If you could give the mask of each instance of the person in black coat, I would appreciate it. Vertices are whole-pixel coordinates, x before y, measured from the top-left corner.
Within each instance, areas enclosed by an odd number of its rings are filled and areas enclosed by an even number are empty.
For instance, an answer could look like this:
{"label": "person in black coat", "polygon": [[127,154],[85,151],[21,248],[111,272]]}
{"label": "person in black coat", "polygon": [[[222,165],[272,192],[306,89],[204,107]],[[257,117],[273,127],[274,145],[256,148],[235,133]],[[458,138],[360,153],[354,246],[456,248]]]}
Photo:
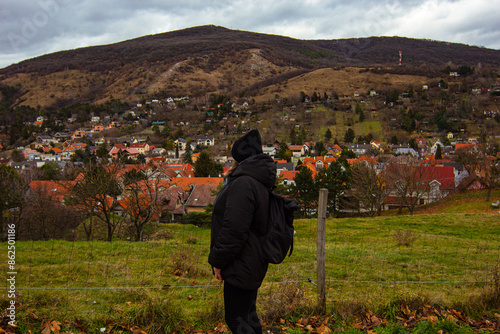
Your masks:
{"label": "person in black coat", "polygon": [[224,180],[225,184],[215,200],[212,218],[211,243],[208,261],[212,266],[216,278],[224,282],[225,320],[232,333],[261,333],[262,329],[256,310],[257,292],[267,272],[268,264],[264,257],[259,237],[265,234],[267,230],[267,219],[269,207],[269,191],[276,183],[276,165],[272,158],[262,152],[262,145],[260,135],[257,130],[253,130],[234,142],[232,149],[232,155],[235,160],[235,164]]}

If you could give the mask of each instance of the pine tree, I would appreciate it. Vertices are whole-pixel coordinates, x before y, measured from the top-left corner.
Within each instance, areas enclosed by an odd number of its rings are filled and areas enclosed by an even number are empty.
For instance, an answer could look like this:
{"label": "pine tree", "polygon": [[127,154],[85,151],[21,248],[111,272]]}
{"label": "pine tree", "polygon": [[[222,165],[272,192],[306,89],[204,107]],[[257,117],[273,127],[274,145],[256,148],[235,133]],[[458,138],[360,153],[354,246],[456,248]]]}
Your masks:
{"label": "pine tree", "polygon": [[292,128],[290,132],[290,141],[292,145],[295,145],[296,143],[297,136],[294,128]]}
{"label": "pine tree", "polygon": [[194,165],[195,175],[197,177],[215,177],[219,176],[222,172],[222,166],[212,160],[207,152],[202,151],[199,156]]}
{"label": "pine tree", "polygon": [[351,128],[349,128],[346,132],[344,136],[344,142],[347,143],[352,143],[354,141],[355,137],[355,133],[353,129]]}
{"label": "pine tree", "polygon": [[318,190],[324,188],[328,189],[328,212],[332,213],[332,214],[337,217],[340,207],[339,208],[344,191],[350,188],[351,176],[352,172],[350,167],[346,160],[340,159],[333,163],[327,168],[319,171],[315,178],[315,184]]}
{"label": "pine tree", "polygon": [[298,172],[294,178],[294,184],[290,190],[290,196],[298,201],[301,210],[303,215],[306,217],[308,216],[310,212],[312,207],[312,203],[317,200],[318,195],[318,191],[315,185],[314,180],[311,169],[303,165],[300,166],[302,167],[298,167]]}
{"label": "pine tree", "polygon": [[329,128],[328,128],[325,133],[325,141],[327,141],[327,142],[332,138],[332,134]]}
{"label": "pine tree", "polygon": [[438,160],[442,159],[442,150],[441,145],[437,145],[437,147],[435,155],[435,159]]}

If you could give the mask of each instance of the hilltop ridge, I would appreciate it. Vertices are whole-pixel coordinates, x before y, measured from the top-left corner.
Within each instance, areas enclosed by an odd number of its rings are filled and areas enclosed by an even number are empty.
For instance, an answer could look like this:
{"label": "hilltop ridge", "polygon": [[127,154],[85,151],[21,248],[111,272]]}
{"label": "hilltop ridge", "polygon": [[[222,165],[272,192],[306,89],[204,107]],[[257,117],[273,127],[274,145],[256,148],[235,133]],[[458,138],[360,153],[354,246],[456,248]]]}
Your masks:
{"label": "hilltop ridge", "polygon": [[[255,88],[286,81],[309,71],[325,68],[362,67],[366,68],[381,67],[394,74],[436,77],[445,66],[467,66],[494,67],[500,65],[500,51],[454,43],[396,37],[378,37],[329,40],[301,40],[283,36],[229,29],[224,27],[207,25],[140,37],[112,44],[81,48],[53,53],[20,62],[0,70],[0,84],[19,87],[19,92],[13,104],[46,107],[67,105],[78,102],[102,103],[114,98],[134,103],[143,97],[198,96],[223,92],[237,96],[246,91],[258,99],[261,93]],[[403,66],[398,66],[400,49],[403,53]]]}
{"label": "hilltop ridge", "polygon": [[487,65],[500,65],[500,51],[455,43],[399,37],[377,37],[328,40],[301,40],[283,36],[228,29],[220,26],[206,25],[141,37],[106,45],[102,45],[57,52],[23,61],[0,70],[0,74],[26,73],[30,72],[47,73],[71,69],[95,71],[104,71],[119,68],[126,64],[132,64],[182,61],[194,56],[216,56],[222,60],[229,57],[226,53],[258,48],[266,52],[266,58],[277,65],[288,65],[299,67],[338,66],[356,66],[393,65],[397,64],[399,50],[403,50],[405,63],[415,64],[441,65],[450,62],[456,64],[467,63],[471,64],[481,63]]}

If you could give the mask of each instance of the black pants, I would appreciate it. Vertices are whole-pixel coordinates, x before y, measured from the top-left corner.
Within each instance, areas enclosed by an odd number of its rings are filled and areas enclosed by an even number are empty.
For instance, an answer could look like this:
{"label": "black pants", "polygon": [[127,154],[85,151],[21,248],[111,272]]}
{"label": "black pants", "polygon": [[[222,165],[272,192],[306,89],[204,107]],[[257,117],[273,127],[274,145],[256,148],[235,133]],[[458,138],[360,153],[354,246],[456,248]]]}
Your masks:
{"label": "black pants", "polygon": [[224,282],[224,294],[225,316],[225,320],[232,333],[237,334],[241,334],[262,333],[262,328],[256,310],[257,289],[251,290],[241,289],[230,285]]}

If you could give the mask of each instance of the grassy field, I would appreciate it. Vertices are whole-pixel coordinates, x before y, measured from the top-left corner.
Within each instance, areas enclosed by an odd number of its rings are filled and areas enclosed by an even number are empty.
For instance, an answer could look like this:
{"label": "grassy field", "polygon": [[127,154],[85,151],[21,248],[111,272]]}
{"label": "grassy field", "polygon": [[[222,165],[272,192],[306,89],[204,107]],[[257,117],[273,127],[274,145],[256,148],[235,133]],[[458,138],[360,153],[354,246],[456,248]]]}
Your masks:
{"label": "grassy field", "polygon": [[[54,321],[59,324],[61,333],[96,333],[100,332],[127,333],[142,330],[149,333],[187,332],[190,328],[208,332],[223,322],[222,287],[213,277],[207,263],[210,229],[187,225],[163,225],[151,240],[139,243],[116,240],[111,243],[100,241],[44,241],[16,243],[16,276],[18,333],[52,333],[46,329]],[[497,312],[500,305],[500,224],[499,213],[489,208],[484,200],[468,196],[437,206],[429,207],[412,216],[385,216],[373,218],[327,219],[326,261],[327,309],[330,330],[346,329],[356,334],[362,330],[353,328],[360,314],[372,314],[396,324],[404,306],[416,309],[426,307],[457,310],[471,317],[479,317]],[[296,220],[296,235],[293,255],[280,265],[272,265],[260,293],[258,306],[267,327],[287,332],[308,331],[305,326],[293,329],[288,324],[316,314],[316,219]],[[9,300],[5,289],[1,299],[2,310],[7,307]],[[6,258],[0,267],[3,272],[8,272]]]}

